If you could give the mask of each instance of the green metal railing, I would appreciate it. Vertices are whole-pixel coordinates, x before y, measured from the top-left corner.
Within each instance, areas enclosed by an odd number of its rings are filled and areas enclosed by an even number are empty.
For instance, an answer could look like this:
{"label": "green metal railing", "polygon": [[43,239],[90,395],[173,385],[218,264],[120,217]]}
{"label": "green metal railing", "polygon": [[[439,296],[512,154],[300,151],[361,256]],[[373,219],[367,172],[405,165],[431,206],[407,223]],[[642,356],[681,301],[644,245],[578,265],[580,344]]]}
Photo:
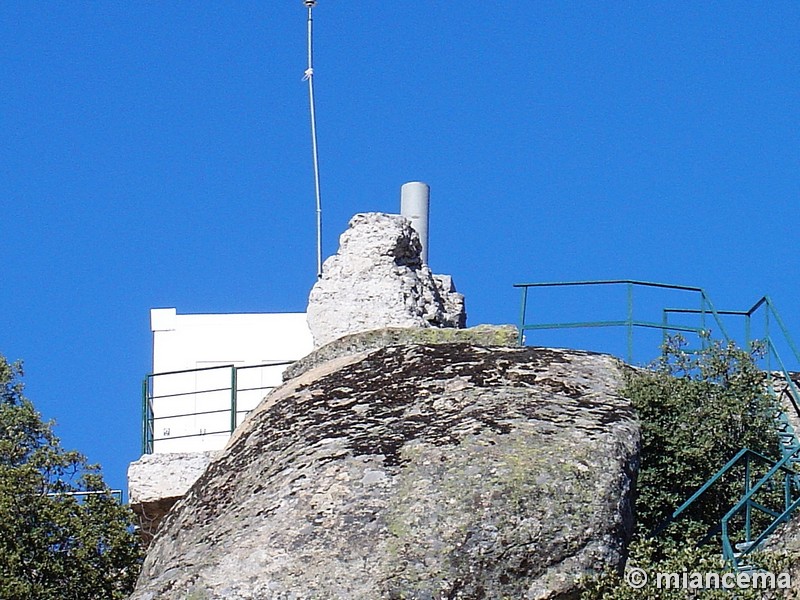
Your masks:
{"label": "green metal railing", "polygon": [[[244,366],[226,365],[148,374],[144,379],[142,385],[142,453],[147,454],[154,452],[154,443],[174,440],[231,433],[236,429],[240,416],[246,414],[250,410],[241,408],[240,397],[245,392],[267,392],[276,386],[264,386],[241,387],[241,372],[291,365],[293,361],[277,361],[262,364]],[[175,420],[194,418],[214,414],[229,414],[228,425],[223,429],[212,431],[205,430],[193,433],[155,437],[156,426],[159,421],[175,422]],[[197,387],[187,383],[179,383],[179,391],[157,394],[157,381],[175,377],[198,376],[202,374],[217,372],[224,376],[226,370],[229,374],[223,387],[218,384],[211,387]],[[194,399],[200,397],[213,404],[212,408],[205,410],[192,410],[188,412],[169,413],[160,408],[157,415],[154,409],[154,402],[163,406],[163,401],[171,399],[178,401],[192,397]]]}
{"label": "green metal railing", "polygon": [[[761,366],[767,373],[776,374],[783,380],[782,400],[800,417],[800,391],[777,347],[773,337],[774,325],[777,325],[780,338],[793,357],[795,365],[800,365],[800,352],[773,302],[769,296],[763,296],[749,309],[744,311],[730,310],[717,311],[717,315],[740,317],[744,320],[745,346],[757,340],[764,346],[764,356],[761,360]],[[698,309],[676,308],[663,308],[664,321],[668,322],[669,314],[698,314]],[[759,312],[763,315],[762,328],[758,335],[753,335],[753,320],[759,316]],[[794,429],[783,413],[779,417],[784,424],[783,430],[794,437]],[[774,385],[770,379],[770,389],[774,391]],[[791,448],[784,448],[784,454]],[[725,337],[729,339],[726,332]]]}
{"label": "green metal railing", "polygon": [[[653,329],[668,332],[701,334],[708,331],[706,320],[712,319],[727,340],[728,336],[723,321],[705,291],[698,287],[633,280],[598,280],[594,281],[554,282],[514,284],[522,291],[518,344],[523,345],[526,331],[582,328],[625,327],[627,335],[627,362],[633,362],[634,330],[638,328]],[[627,300],[625,318],[621,319],[556,322],[527,322],[529,296],[529,290],[536,289],[551,288],[600,287],[625,286]],[[699,326],[691,326],[669,323],[666,312],[662,314],[661,321],[637,319],[635,311],[635,289],[644,288],[689,292],[697,297],[698,308],[694,309],[701,317]]]}
{"label": "green metal railing", "polygon": [[81,502],[92,496],[111,496],[121,505],[123,496],[122,490],[114,489],[108,489],[106,490],[76,491],[60,492],[53,492],[47,493],[47,497],[73,497],[79,502]]}
{"label": "green metal railing", "polygon": [[[526,331],[586,328],[621,327],[626,329],[627,347],[626,357],[629,363],[633,362],[634,329],[641,328],[661,331],[665,337],[669,332],[697,334],[702,341],[713,325],[725,341],[733,340],[722,317],[741,317],[744,321],[744,340],[745,348],[756,339],[765,345],[764,371],[773,372],[773,362],[789,390],[792,404],[800,416],[800,390],[790,376],[790,371],[779,353],[772,334],[776,324],[782,341],[793,356],[795,365],[800,369],[800,350],[792,338],[773,302],[768,296],[763,296],[747,310],[717,310],[706,291],[699,287],[631,280],[598,280],[588,281],[532,283],[514,284],[522,293],[518,344],[523,345]],[[528,322],[530,291],[545,288],[594,288],[624,285],[626,292],[626,310],[624,319],[554,322]],[[643,288],[687,292],[695,296],[695,307],[672,307],[660,308],[660,321],[637,318],[635,310],[635,290]],[[670,316],[679,314],[699,317],[695,325],[678,324],[670,321]],[[753,322],[760,312],[763,316],[763,328],[756,337],[753,333]]]}
{"label": "green metal railing", "polygon": [[[725,476],[737,469],[743,468],[744,473],[742,495],[738,502],[722,517],[718,526],[707,534],[699,543],[705,543],[717,535],[721,535],[723,557],[730,562],[735,570],[739,570],[742,561],[746,556],[759,549],[764,541],[782,524],[788,520],[800,504],[800,493],[798,489],[794,465],[800,458],[800,446],[776,461],[746,448],[741,450],[672,514],[652,535],[657,536],[672,524],[685,515],[689,508]],[[775,509],[755,500],[761,492],[770,492],[776,489],[782,489],[782,507]],[[753,482],[754,463],[765,465],[768,470]],[[768,517],[760,528],[755,528],[754,517],[757,512]],[[740,543],[734,544],[731,539],[741,539]]]}
{"label": "green metal railing", "polygon": [[[710,337],[711,324],[725,342],[732,340],[723,318],[737,317],[744,320],[744,341],[746,346],[757,340],[764,346],[764,355],[759,365],[770,374],[769,389],[775,394],[774,376],[782,380],[781,404],[800,418],[800,391],[778,350],[773,334],[776,325],[782,346],[788,349],[796,365],[800,365],[800,352],[771,299],[764,295],[747,310],[717,310],[703,288],[632,280],[585,281],[515,284],[522,292],[519,327],[519,344],[525,343],[525,332],[557,329],[621,327],[626,329],[628,363],[633,363],[634,329],[641,328],[663,331],[664,339],[671,332],[697,334],[702,344]],[[800,464],[800,442],[786,412],[782,408],[776,418],[782,457],[776,461],[744,448],[669,517],[656,534],[682,516],[706,491],[723,477],[743,467],[744,481],[741,497],[721,519],[717,528],[706,536],[703,542],[721,534],[724,557],[738,570],[743,557],[756,550],[778,526],[788,520],[800,504],[800,475],[796,469]],[[554,322],[528,322],[530,291],[545,288],[593,288],[624,285],[626,293],[626,310],[624,319]],[[687,292],[695,296],[694,307],[661,308],[661,321],[639,319],[635,313],[634,291],[641,288]],[[776,510],[756,501],[756,495],[772,489],[779,485],[783,488],[782,508]],[[700,322],[690,325],[671,322],[670,318],[676,315],[690,315]],[[757,462],[768,470],[753,482],[754,466]],[[757,521],[764,526],[758,532],[754,530],[754,515],[762,515]],[[753,332],[755,319],[761,319],[762,327],[756,336]],[[730,541],[735,534],[742,538],[742,543],[734,544]]]}
{"label": "green metal railing", "polygon": [[[783,362],[773,341],[772,332],[774,328],[770,325],[774,322],[777,327],[782,339],[794,357],[796,364],[800,364],[800,351],[795,343],[774,304],[769,296],[763,296],[749,309],[744,311],[732,310],[717,311],[716,315],[741,317],[744,321],[745,327],[745,343],[748,344],[757,339],[766,345],[766,360],[765,371],[773,371],[772,360],[775,360],[780,371],[788,373],[786,366]],[[664,324],[668,324],[669,314],[698,314],[700,310],[689,308],[663,308]],[[753,336],[753,321],[760,311],[763,315],[763,328],[758,336]],[[794,392],[799,391],[790,380],[786,383],[792,387]],[[730,339],[727,333],[723,330],[725,338]]]}

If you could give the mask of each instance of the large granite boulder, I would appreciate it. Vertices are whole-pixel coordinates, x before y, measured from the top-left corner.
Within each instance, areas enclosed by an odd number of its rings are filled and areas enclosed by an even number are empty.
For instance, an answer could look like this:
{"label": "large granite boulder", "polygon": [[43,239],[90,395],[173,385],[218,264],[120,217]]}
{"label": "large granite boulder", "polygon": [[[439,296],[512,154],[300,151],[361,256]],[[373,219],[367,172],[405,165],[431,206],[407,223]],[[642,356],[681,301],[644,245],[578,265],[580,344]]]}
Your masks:
{"label": "large granite boulder", "polygon": [[526,348],[489,348],[463,344],[390,346],[334,359],[309,370],[272,393],[251,415],[188,493],[166,517],[150,549],[132,600],[446,599],[577,598],[577,578],[592,571],[621,566],[632,526],[631,493],[638,463],[639,429],[631,405],[618,395],[622,365],[612,357],[582,352]]}
{"label": "large granite boulder", "polygon": [[341,235],[338,253],[324,262],[322,276],[312,289],[307,310],[308,324],[317,347],[349,333],[385,327],[464,327],[466,322],[463,295],[456,292],[451,277],[443,275],[434,275],[420,257],[421,247],[419,236],[404,216],[379,213],[356,214],[349,223],[349,229]]}

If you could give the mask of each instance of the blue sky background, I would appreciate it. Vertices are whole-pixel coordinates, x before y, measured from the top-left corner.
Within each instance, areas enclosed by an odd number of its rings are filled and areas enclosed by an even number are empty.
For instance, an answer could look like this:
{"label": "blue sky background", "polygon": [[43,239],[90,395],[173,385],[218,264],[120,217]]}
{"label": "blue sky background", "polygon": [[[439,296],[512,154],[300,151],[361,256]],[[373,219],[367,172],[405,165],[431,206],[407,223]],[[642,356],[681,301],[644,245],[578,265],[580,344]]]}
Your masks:
{"label": "blue sky background", "polygon": [[[516,322],[518,312],[516,282],[624,277],[704,286],[720,308],[748,308],[761,294],[770,293],[796,337],[800,337],[796,227],[800,189],[800,5],[796,2],[530,2],[353,2],[320,0],[315,12],[315,69],[324,208],[324,254],[332,254],[349,218],[358,211],[397,212],[400,184],[423,179],[432,187],[430,262],[436,272],[451,273],[467,298],[470,324]],[[149,308],[174,305],[180,312],[303,311],[315,274],[314,206],[305,69],[305,11],[300,0],[260,2],[11,2],[0,3],[0,99],[3,293],[0,297],[0,353],[25,360],[27,392],[46,417],[56,419],[63,442],[102,464],[111,485],[125,487],[125,468],[140,453],[140,379],[150,368]]]}

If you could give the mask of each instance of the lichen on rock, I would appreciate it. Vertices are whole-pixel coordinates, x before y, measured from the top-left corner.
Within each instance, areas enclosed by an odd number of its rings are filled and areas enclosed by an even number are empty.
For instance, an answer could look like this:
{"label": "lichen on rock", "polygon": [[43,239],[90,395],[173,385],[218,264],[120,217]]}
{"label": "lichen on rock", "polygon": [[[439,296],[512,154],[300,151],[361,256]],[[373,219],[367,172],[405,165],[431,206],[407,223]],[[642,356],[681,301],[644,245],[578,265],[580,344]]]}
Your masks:
{"label": "lichen on rock", "polygon": [[512,346],[516,344],[518,336],[518,329],[512,325],[479,325],[474,327],[462,329],[443,328],[389,327],[348,334],[336,339],[313,351],[308,355],[295,362],[286,369],[283,376],[284,382],[292,379],[319,365],[336,358],[393,345],[408,345],[417,344],[428,345],[452,343],[461,343],[482,346]]}
{"label": "lichen on rock", "polygon": [[639,429],[632,407],[618,394],[622,366],[612,357],[581,352],[526,348],[489,348],[464,344],[418,345],[390,346],[334,359],[294,378],[265,399],[186,496],[167,517],[148,555],[133,600],[184,599],[189,592],[211,600],[364,599],[433,599],[575,598],[578,578],[590,572],[621,565],[632,525],[631,494],[638,461]]}

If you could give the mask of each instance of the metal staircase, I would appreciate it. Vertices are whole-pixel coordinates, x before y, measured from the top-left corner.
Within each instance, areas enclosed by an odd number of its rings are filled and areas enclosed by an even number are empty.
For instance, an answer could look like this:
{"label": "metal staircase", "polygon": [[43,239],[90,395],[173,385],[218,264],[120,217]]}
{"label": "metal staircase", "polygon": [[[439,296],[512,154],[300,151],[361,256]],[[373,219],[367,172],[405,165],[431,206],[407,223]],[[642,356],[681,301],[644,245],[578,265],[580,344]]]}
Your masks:
{"label": "metal staircase", "polygon": [[[722,544],[722,555],[738,573],[758,570],[756,554],[779,526],[789,520],[800,505],[800,441],[797,430],[800,426],[800,391],[779,353],[770,330],[776,323],[782,345],[794,358],[795,364],[800,365],[800,354],[770,297],[763,296],[748,311],[717,310],[702,288],[628,280],[565,282],[517,284],[523,293],[519,327],[519,343],[524,344],[526,331],[536,335],[543,330],[608,327],[625,328],[627,335],[627,362],[633,363],[634,332],[640,329],[661,331],[665,337],[668,333],[697,334],[702,339],[709,336],[712,327],[723,341],[732,341],[724,322],[725,318],[743,319],[746,345],[757,339],[765,346],[763,370],[770,374],[769,390],[775,397],[780,408],[775,418],[780,447],[779,458],[773,459],[746,448],[742,449],[675,511],[652,535],[657,535],[686,514],[688,510],[708,490],[726,476],[743,475],[740,498],[699,543],[705,543],[719,536]],[[533,292],[545,292],[555,289],[579,290],[623,285],[626,289],[627,309],[622,318],[607,318],[602,320],[527,322],[528,304]],[[634,312],[634,291],[643,288],[671,293],[679,292],[696,295],[700,308],[661,308],[661,319],[641,318]],[[670,322],[670,318],[688,316],[698,318],[699,323],[688,324]],[[763,317],[763,328],[756,337],[751,330],[755,316]],[[773,361],[778,368],[773,370]]]}
{"label": "metal staircase", "polygon": [[[780,525],[788,521],[800,504],[800,488],[794,466],[800,458],[800,444],[776,462],[762,455],[745,448],[735,456],[670,516],[653,535],[657,535],[677,520],[709,489],[731,471],[744,465],[743,495],[721,519],[719,524],[698,543],[703,544],[720,534],[723,558],[729,562],[735,571],[750,571],[758,568],[751,558],[754,552],[761,549],[768,538]],[[781,492],[782,502],[779,507],[768,506],[756,499],[760,494],[772,492],[773,497],[776,491]],[[753,482],[751,471],[757,463],[768,470]],[[757,525],[755,516],[762,517]]]}

